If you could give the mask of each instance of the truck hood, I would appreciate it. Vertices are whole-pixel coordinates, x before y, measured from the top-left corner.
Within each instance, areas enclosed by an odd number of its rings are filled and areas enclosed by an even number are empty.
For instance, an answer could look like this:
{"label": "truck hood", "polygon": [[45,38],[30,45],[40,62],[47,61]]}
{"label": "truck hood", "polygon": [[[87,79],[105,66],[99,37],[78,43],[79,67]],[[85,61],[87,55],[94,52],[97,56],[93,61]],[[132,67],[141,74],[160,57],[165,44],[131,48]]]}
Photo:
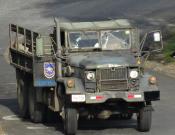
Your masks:
{"label": "truck hood", "polygon": [[99,68],[112,67],[125,66],[129,66],[136,65],[136,61],[135,57],[131,54],[129,54],[125,52],[119,53],[109,52],[103,53],[105,52],[101,52],[99,53],[86,53],[72,54],[70,55],[68,60],[71,66],[73,66],[88,69],[94,69]]}

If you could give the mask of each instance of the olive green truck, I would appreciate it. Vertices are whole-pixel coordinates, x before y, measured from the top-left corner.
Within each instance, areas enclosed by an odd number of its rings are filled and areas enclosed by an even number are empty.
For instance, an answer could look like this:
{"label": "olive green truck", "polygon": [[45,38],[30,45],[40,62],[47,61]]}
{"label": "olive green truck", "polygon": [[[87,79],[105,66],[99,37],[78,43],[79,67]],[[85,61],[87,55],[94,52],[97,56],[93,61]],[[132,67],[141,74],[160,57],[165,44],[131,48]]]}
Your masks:
{"label": "olive green truck", "polygon": [[10,48],[10,63],[15,67],[17,83],[17,96],[20,115],[24,118],[29,117],[34,122],[42,122],[46,117],[45,111],[49,109],[60,115],[63,121],[64,130],[65,134],[70,135],[76,134],[78,127],[78,122],[79,118],[92,119],[106,119],[119,117],[123,119],[131,119],[134,113],[137,117],[137,126],[139,131],[144,132],[149,131],[151,126],[153,106],[152,108],[152,101],[160,100],[160,92],[157,86],[157,82],[156,77],[144,72],[144,64],[147,58],[151,53],[155,53],[159,51],[163,48],[161,31],[157,30],[146,33],[141,41],[138,29],[132,26],[130,22],[124,19],[90,22],[60,22],[59,19],[55,19],[55,24],[52,32],[43,35],[42,33],[36,32],[30,30],[14,24],[9,24]]}

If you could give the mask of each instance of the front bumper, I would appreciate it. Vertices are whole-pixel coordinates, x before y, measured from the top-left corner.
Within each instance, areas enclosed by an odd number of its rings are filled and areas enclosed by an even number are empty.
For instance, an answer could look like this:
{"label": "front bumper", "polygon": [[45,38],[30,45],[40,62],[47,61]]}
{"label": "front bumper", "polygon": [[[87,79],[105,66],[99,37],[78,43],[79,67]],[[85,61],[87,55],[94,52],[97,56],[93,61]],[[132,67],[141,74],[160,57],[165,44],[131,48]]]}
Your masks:
{"label": "front bumper", "polygon": [[110,92],[108,91],[96,93],[87,93],[83,94],[85,95],[85,101],[83,101],[84,103],[89,104],[103,103],[107,101],[107,100],[114,99],[119,99],[123,100],[127,102],[139,102],[152,101],[159,100],[160,98],[160,91],[156,90],[157,91],[144,91],[130,92],[126,91],[128,92]]}

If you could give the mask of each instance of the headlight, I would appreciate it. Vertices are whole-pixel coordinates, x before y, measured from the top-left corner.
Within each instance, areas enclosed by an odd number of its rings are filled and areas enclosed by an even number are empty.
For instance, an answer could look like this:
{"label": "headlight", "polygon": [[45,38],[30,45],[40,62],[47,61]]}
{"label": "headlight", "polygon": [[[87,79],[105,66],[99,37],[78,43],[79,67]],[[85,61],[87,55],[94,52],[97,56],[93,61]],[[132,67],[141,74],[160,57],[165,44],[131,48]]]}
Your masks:
{"label": "headlight", "polygon": [[87,72],[86,76],[87,80],[90,80],[91,81],[95,79],[95,73],[93,72]]}
{"label": "headlight", "polygon": [[133,79],[137,78],[139,74],[138,71],[134,70],[131,70],[129,74],[132,79]]}

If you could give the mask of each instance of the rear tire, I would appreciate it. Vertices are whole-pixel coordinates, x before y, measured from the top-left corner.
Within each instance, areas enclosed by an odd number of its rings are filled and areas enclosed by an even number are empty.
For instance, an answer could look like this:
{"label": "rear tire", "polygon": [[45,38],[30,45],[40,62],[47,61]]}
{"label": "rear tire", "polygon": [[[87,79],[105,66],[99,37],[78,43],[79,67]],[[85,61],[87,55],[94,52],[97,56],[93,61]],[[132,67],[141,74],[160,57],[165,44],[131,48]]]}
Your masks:
{"label": "rear tire", "polygon": [[73,108],[65,108],[65,112],[64,127],[65,135],[75,135],[77,131],[78,125],[78,119],[77,110]]}
{"label": "rear tire", "polygon": [[38,103],[36,97],[36,88],[32,86],[34,85],[31,83],[30,82],[29,91],[29,109],[30,117],[31,121],[37,123],[42,122],[44,121],[45,109],[44,105],[42,103]]}
{"label": "rear tire", "polygon": [[138,130],[142,132],[145,132],[150,131],[151,127],[152,119],[152,108],[150,106],[146,106],[146,107],[141,108],[138,114],[137,118],[137,122]]}
{"label": "rear tire", "polygon": [[19,109],[19,113],[22,118],[27,118],[28,116],[28,90],[25,82],[23,81],[25,80],[23,80],[18,77],[17,80],[17,98]]}

